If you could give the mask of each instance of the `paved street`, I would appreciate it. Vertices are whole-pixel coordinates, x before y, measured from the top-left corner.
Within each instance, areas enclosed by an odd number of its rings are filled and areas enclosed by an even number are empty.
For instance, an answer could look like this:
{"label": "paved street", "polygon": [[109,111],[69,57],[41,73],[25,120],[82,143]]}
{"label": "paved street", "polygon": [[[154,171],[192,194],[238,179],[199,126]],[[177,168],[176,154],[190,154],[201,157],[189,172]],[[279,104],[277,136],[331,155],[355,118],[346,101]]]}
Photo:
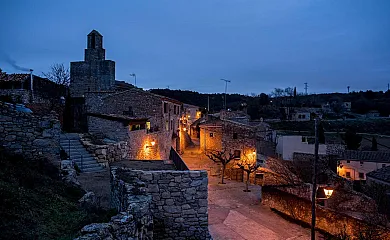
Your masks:
{"label": "paved street", "polygon": [[[285,220],[278,215],[271,211],[269,207],[259,203],[260,186],[250,186],[251,193],[242,192],[245,186],[245,183],[227,180],[225,185],[218,184],[221,178],[209,175],[209,229],[212,236],[215,240],[229,239],[234,240],[287,239],[310,239],[310,230]],[[214,164],[211,160],[201,156],[196,146],[185,151],[182,157],[190,169],[204,169],[209,171]]]}

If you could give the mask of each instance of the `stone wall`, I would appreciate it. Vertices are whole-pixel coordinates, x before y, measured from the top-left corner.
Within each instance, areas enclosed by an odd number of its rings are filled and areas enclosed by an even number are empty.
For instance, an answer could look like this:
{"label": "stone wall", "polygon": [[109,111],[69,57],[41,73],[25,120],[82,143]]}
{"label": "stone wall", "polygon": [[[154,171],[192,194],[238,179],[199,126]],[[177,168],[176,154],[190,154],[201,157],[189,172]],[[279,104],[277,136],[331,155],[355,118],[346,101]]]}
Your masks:
{"label": "stone wall", "polygon": [[118,215],[112,217],[110,222],[106,223],[95,223],[84,226],[81,230],[81,236],[80,236],[74,240],[81,240],[110,239],[124,239],[145,240],[149,240],[153,239],[153,217],[149,207],[152,201],[151,196],[147,196],[142,190],[143,187],[138,185],[131,188],[126,189],[130,194],[128,195],[127,204],[122,206],[121,211]]}
{"label": "stone wall", "polygon": [[106,137],[113,140],[118,141],[127,141],[128,139],[128,135],[129,127],[122,122],[105,119],[98,117],[93,116],[89,116],[87,117],[88,121],[88,132],[93,134],[97,134],[101,135],[102,134]]}
{"label": "stone wall", "polygon": [[132,200],[134,188],[145,187],[142,190],[152,197],[150,208],[153,216],[154,228],[154,239],[210,239],[208,228],[208,195],[207,188],[208,180],[206,171],[143,171],[118,168],[111,171],[111,194],[112,206],[121,212]]}
{"label": "stone wall", "polygon": [[[210,150],[222,150],[222,129],[220,128],[215,128],[201,127],[200,130],[200,149],[202,153],[206,152]],[[211,134],[212,132],[213,136],[211,138]]]}
{"label": "stone wall", "polygon": [[12,100],[13,102],[18,103],[23,103],[25,104],[30,102],[30,92],[29,90],[21,89],[1,89],[0,92],[0,96],[9,96]]}
{"label": "stone wall", "polygon": [[[358,234],[373,230],[376,234],[380,234],[382,235],[380,239],[390,239],[390,230],[375,224],[374,226],[364,221],[336,211],[317,205],[316,210],[316,228],[331,234],[334,235],[338,235],[344,232],[355,240]],[[309,224],[311,223],[311,203],[310,201],[282,191],[279,191],[273,188],[263,188],[263,203],[274,209],[295,219]]]}
{"label": "stone wall", "polygon": [[42,117],[36,116],[30,113],[25,113],[16,111],[13,105],[0,102],[0,145],[8,149],[17,154],[22,154],[29,159],[34,159],[40,157],[46,157],[50,160],[59,161],[59,155],[60,147],[59,143],[60,137],[60,124],[57,115],[54,113],[50,115]]}
{"label": "stone wall", "polygon": [[87,150],[90,153],[94,156],[98,163],[106,167],[107,167],[109,163],[123,160],[128,159],[129,149],[128,142],[122,141],[114,143],[100,144],[94,144],[90,137],[89,136],[84,134],[81,138],[80,140],[83,145]]}

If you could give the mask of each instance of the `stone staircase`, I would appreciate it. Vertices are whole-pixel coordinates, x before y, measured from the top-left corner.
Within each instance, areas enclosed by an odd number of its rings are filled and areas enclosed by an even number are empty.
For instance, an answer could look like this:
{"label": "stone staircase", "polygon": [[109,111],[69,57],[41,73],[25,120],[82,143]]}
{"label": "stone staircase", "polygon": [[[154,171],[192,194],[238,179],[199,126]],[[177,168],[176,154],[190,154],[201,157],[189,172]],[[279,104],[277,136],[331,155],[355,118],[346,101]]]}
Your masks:
{"label": "stone staircase", "polygon": [[65,133],[60,135],[60,144],[61,146],[69,156],[69,160],[73,160],[77,164],[81,171],[85,173],[92,172],[98,172],[103,171],[103,167],[97,163],[96,159],[87,151],[81,143],[79,135],[76,133]]}

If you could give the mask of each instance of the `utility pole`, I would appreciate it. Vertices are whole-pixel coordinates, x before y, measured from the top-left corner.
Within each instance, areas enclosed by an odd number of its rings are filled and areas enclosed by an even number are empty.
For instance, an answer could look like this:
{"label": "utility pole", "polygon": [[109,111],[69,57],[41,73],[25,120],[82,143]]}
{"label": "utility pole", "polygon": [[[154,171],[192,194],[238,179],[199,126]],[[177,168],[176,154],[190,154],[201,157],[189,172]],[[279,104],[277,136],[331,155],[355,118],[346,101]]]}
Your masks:
{"label": "utility pole", "polygon": [[227,105],[226,97],[227,91],[227,87],[228,83],[232,82],[229,80],[224,79],[220,79],[220,80],[225,81],[225,88],[224,103],[224,108],[226,111]]}
{"label": "utility pole", "polygon": [[305,88],[305,95],[309,94],[307,93],[308,87],[308,83],[306,82],[304,83],[305,87],[304,90]]}
{"label": "utility pole", "polygon": [[319,123],[320,119],[316,117],[315,122],[315,156],[312,167],[313,167],[312,186],[312,213],[311,233],[311,240],[315,240],[315,233],[316,215],[316,204],[317,184],[317,175],[316,177],[317,171],[318,152],[319,150]]}
{"label": "utility pole", "polygon": [[348,94],[350,90],[350,86],[347,86]]}
{"label": "utility pole", "polygon": [[137,81],[136,74],[135,73],[131,73],[130,76],[134,77],[135,81],[134,87],[135,86],[137,85]]}
{"label": "utility pole", "polygon": [[209,113],[210,109],[210,103],[209,94],[208,96],[208,100],[207,109],[207,113]]}

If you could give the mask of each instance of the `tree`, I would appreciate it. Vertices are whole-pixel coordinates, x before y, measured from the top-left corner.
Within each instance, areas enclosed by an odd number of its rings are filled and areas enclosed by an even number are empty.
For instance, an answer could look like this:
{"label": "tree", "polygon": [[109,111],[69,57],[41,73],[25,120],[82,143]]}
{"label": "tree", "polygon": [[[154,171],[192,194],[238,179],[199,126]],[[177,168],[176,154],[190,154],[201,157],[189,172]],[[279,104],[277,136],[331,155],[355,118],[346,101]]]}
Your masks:
{"label": "tree", "polygon": [[246,186],[244,192],[250,192],[250,190],[248,189],[250,178],[250,174],[256,171],[261,165],[258,164],[256,160],[257,159],[249,159],[248,157],[244,156],[244,159],[243,159],[239,162],[237,164],[238,167],[247,173]]}
{"label": "tree", "polygon": [[378,150],[377,141],[375,137],[372,138],[372,143],[371,150],[373,151],[377,151]]}
{"label": "tree", "polygon": [[65,86],[69,86],[70,82],[70,75],[69,68],[67,68],[62,64],[54,63],[56,64],[51,65],[50,70],[46,73],[42,73],[46,78],[58,84],[59,85]]}
{"label": "tree", "polygon": [[235,155],[233,153],[229,152],[214,150],[206,153],[205,154],[206,156],[214,162],[217,163],[221,163],[222,165],[222,171],[221,184],[225,184],[224,181],[224,175],[226,168],[227,164],[231,162],[231,161],[235,159]]}
{"label": "tree", "polygon": [[262,105],[268,105],[269,101],[269,98],[267,94],[263,93],[262,92],[259,96],[259,104]]}
{"label": "tree", "polygon": [[287,87],[287,89],[286,87],[284,91],[285,95],[285,96],[289,96],[290,97],[294,96],[294,89],[290,87]]}
{"label": "tree", "polygon": [[294,87],[294,91],[293,93],[294,99],[297,95],[296,87]]}
{"label": "tree", "polygon": [[353,129],[348,129],[345,134],[344,133],[343,139],[346,145],[348,150],[355,150],[359,149],[362,140],[362,136],[357,135],[356,131],[352,130]]}

